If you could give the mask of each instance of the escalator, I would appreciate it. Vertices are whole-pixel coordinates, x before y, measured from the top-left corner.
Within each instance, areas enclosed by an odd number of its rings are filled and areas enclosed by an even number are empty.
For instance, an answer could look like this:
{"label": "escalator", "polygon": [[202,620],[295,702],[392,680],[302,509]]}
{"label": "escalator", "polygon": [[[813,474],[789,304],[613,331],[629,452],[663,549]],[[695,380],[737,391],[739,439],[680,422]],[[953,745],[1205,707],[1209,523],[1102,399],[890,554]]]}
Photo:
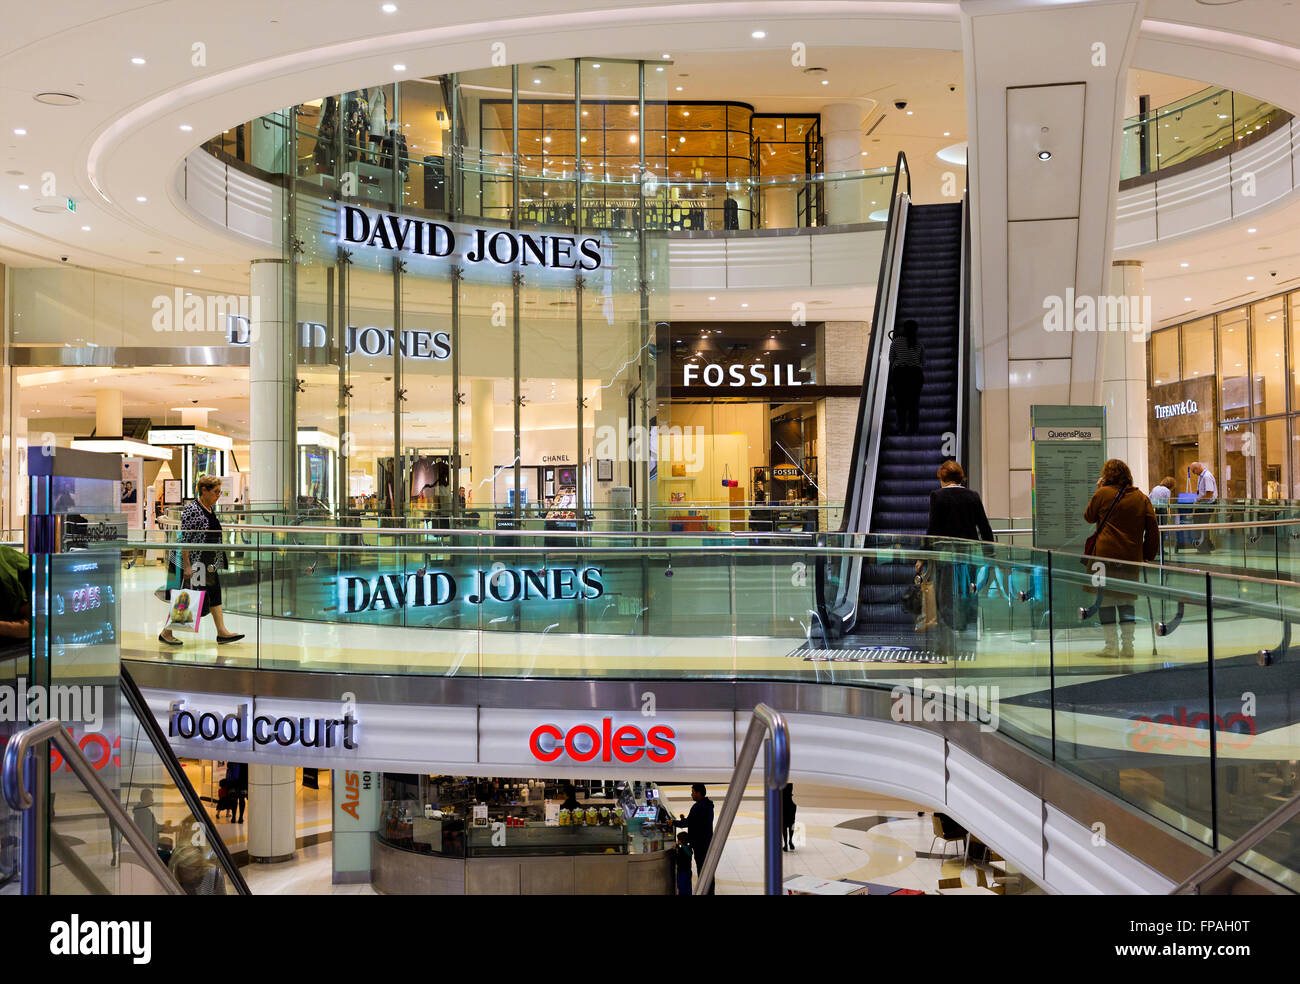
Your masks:
{"label": "escalator", "polygon": [[96,895],[157,894],[186,895],[248,895],[249,889],[217,829],[126,667],[121,665],[116,707],[106,717],[117,737],[111,741],[108,732],[91,732],[81,738],[54,720],[6,736],[2,780],[5,803],[0,804],[0,828],[10,832],[14,843],[12,872],[18,879],[4,888],[24,894]]}
{"label": "escalator", "polygon": [[[841,534],[856,545],[865,541],[859,534],[907,538],[926,532],[930,492],[938,487],[936,469],[947,457],[962,461],[969,450],[970,415],[966,411],[969,396],[968,263],[969,224],[966,202],[912,205],[906,158],[900,152],[891,199],[858,418]],[[828,643],[858,648],[897,647],[912,634],[914,618],[901,607],[902,596],[913,579],[912,565],[894,562],[865,563],[854,557],[819,572],[819,611]],[[889,353],[893,336],[910,318],[918,323],[918,338],[925,350],[924,382],[921,392],[918,433],[904,436],[896,428],[895,397],[889,373]]]}

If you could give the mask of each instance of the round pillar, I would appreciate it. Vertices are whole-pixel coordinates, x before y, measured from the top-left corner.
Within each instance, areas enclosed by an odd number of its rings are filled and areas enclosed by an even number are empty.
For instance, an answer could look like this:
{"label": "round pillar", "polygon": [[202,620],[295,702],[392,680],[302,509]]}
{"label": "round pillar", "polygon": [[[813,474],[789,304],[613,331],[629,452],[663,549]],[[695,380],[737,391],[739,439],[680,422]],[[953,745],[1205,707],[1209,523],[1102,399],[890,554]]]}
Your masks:
{"label": "round pillar", "polygon": [[264,508],[284,507],[293,503],[293,475],[296,451],[293,412],[293,379],[292,334],[282,319],[282,277],[286,267],[282,259],[253,260],[250,267],[250,352],[249,385],[250,405],[249,482],[248,501]]}
{"label": "round pillar", "polygon": [[[829,173],[860,170],[864,167],[862,155],[862,131],[864,112],[862,105],[855,103],[838,103],[823,107],[821,114],[821,130],[823,142],[825,172]],[[826,183],[826,208],[828,224],[845,224],[867,221],[868,210],[864,210],[861,182],[851,181],[836,181]]]}
{"label": "round pillar", "polygon": [[1148,461],[1147,340],[1150,334],[1150,302],[1144,292],[1144,273],[1141,261],[1125,260],[1112,263],[1106,331],[1103,342],[1102,404],[1106,409],[1107,456],[1125,461],[1131,470],[1135,485],[1144,490],[1150,489]]}
{"label": "round pillar", "polygon": [[250,861],[257,863],[276,863],[293,859],[296,851],[296,800],[297,768],[289,766],[254,765],[249,765],[249,784],[247,808],[248,826],[248,850]]}
{"label": "round pillar", "polygon": [[473,484],[468,490],[471,505],[477,507],[491,506],[493,498],[494,441],[495,424],[494,381],[490,379],[471,379],[470,384],[471,438],[470,458]]}

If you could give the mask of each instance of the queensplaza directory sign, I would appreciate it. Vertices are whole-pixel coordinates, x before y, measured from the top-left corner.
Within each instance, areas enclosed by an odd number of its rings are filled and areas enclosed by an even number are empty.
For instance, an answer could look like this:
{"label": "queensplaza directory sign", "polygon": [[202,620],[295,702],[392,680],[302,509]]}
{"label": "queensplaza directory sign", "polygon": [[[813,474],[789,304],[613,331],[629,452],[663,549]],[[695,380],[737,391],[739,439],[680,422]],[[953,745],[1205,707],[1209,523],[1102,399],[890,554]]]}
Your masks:
{"label": "queensplaza directory sign", "polygon": [[[1105,408],[1098,406],[1035,405],[1031,407],[1031,460],[1033,545],[1037,548],[1062,551],[1070,555],[1083,554],[1086,540],[1095,527],[1083,518],[1106,459]],[[1060,572],[1068,576],[1055,578],[1052,592],[1054,623],[1059,626],[1080,626],[1079,608],[1091,608],[1097,600],[1086,568],[1063,556]],[[1046,571],[1036,571],[1031,586],[1016,586],[1016,590],[1031,590],[1035,608],[1047,605]]]}

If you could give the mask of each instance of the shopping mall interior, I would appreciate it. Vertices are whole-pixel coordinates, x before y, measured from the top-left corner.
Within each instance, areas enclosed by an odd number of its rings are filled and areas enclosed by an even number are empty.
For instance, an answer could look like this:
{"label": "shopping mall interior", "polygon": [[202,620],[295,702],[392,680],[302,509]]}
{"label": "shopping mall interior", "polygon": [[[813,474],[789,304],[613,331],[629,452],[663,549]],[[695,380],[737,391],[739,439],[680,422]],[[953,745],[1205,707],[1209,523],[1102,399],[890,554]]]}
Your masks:
{"label": "shopping mall interior", "polygon": [[120,0],[15,14],[0,48],[0,105],[0,732],[4,737],[0,894],[464,895],[705,894],[1227,895],[1300,893],[1300,718],[1289,650],[1300,599],[1300,18],[1293,0],[933,0],[857,3],[558,0],[544,13],[523,5],[265,0],[227,7]]}

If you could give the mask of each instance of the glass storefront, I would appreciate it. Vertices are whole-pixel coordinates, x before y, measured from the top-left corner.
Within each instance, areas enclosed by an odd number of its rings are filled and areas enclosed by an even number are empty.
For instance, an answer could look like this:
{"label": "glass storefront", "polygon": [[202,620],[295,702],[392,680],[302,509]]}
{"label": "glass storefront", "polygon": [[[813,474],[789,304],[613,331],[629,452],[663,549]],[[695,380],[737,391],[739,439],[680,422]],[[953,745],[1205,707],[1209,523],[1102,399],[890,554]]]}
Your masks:
{"label": "glass storefront", "polygon": [[1300,498],[1300,386],[1298,382],[1300,293],[1278,295],[1154,332],[1148,344],[1150,399],[1150,472],[1153,483],[1172,473],[1179,492],[1194,492],[1196,483],[1186,470],[1193,460],[1207,461],[1215,471],[1222,498],[1271,500]]}

